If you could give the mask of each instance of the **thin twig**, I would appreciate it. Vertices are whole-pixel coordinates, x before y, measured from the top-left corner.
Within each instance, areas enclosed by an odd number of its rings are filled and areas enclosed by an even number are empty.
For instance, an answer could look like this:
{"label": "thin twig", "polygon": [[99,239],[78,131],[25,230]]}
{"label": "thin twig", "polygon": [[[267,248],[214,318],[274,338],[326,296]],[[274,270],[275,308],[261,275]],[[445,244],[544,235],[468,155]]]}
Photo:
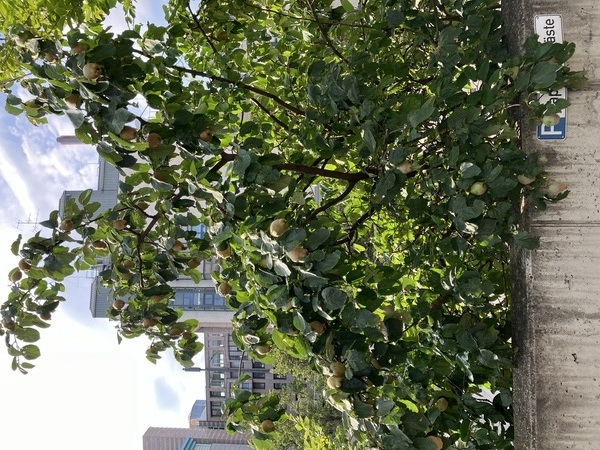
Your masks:
{"label": "thin twig", "polygon": [[289,132],[289,127],[283,122],[275,116],[263,105],[257,100],[251,97],[251,101],[254,103],[264,112],[274,121],[284,129]]}
{"label": "thin twig", "polygon": [[347,64],[349,64],[349,62],[341,53],[335,46],[329,37],[327,30],[325,29],[323,25],[319,20],[317,13],[311,0],[306,0],[309,7],[321,34],[327,44],[331,49],[334,53],[338,57]]}
{"label": "thin twig", "polygon": [[309,221],[320,213],[326,210],[340,202],[349,195],[352,190],[358,181],[353,181],[349,182],[345,190],[338,196],[330,200],[318,208],[313,211],[306,219],[306,221]]}
{"label": "thin twig", "polygon": [[187,7],[191,15],[199,30],[206,40],[214,53],[217,55],[218,51],[212,41],[202,27],[199,21],[197,16],[192,10],[189,4],[189,2],[187,6]]}

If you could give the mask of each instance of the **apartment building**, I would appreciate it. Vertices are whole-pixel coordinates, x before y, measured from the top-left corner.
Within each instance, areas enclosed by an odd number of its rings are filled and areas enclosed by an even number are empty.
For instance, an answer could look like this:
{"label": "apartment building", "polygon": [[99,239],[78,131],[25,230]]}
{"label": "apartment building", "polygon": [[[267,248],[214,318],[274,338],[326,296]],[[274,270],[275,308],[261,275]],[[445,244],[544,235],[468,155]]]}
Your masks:
{"label": "apartment building", "polygon": [[223,419],[221,410],[226,399],[230,397],[232,386],[237,380],[240,375],[249,375],[248,379],[241,383],[240,387],[257,394],[269,392],[273,390],[278,391],[284,388],[293,378],[288,375],[279,375],[271,373],[269,366],[260,361],[251,359],[234,344],[231,334],[231,328],[222,327],[221,329],[215,328],[204,331],[204,354],[205,358],[204,368],[194,367],[185,370],[189,372],[206,372],[206,381],[205,401],[200,400],[196,402],[190,414],[189,421],[190,427],[223,428],[225,424]]}

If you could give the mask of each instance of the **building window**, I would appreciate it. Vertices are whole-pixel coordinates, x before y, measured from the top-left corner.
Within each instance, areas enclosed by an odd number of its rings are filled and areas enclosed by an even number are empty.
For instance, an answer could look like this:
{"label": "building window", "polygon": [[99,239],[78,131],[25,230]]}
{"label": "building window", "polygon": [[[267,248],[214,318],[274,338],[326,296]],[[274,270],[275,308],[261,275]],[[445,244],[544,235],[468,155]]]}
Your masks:
{"label": "building window", "polygon": [[230,361],[230,368],[240,368],[241,366],[241,361],[237,360],[238,361]]}
{"label": "building window", "polygon": [[210,387],[220,387],[224,388],[225,386],[225,373],[223,372],[213,372],[210,377]]}
{"label": "building window", "polygon": [[208,346],[211,347],[223,347],[225,346],[224,341],[223,339],[210,339],[208,342]]}
{"label": "building window", "polygon": [[283,385],[283,383],[275,383],[273,384],[274,388],[274,389],[278,390],[282,389]]}
{"label": "building window", "polygon": [[225,392],[223,391],[210,391],[210,397],[225,397]]}
{"label": "building window", "polygon": [[265,379],[265,373],[263,372],[252,372],[252,378],[257,379]]}
{"label": "building window", "polygon": [[224,298],[217,294],[214,288],[202,287],[195,288],[179,288],[175,290],[175,297],[173,301],[173,306],[180,307],[185,310],[222,310],[226,309]]}
{"label": "building window", "polygon": [[253,361],[252,363],[252,367],[255,368],[265,368],[265,364],[259,361]]}
{"label": "building window", "polygon": [[242,388],[240,389],[249,390],[250,388],[250,383],[248,382],[243,382],[244,383],[241,383],[240,387]]}
{"label": "building window", "polygon": [[256,382],[254,383],[253,384],[253,388],[256,389],[260,389],[264,390],[266,388],[266,384],[263,382]]}
{"label": "building window", "polygon": [[207,229],[206,225],[202,224],[198,224],[200,225],[193,226],[189,226],[187,230],[195,232],[195,237],[201,239],[205,236]]}
{"label": "building window", "polygon": [[221,409],[223,402],[221,401],[211,401],[210,404],[211,417],[221,417],[222,413],[221,414]]}
{"label": "building window", "polygon": [[209,366],[212,367],[224,367],[225,363],[225,356],[224,351],[220,350],[213,350],[210,357],[209,362]]}
{"label": "building window", "polygon": [[273,374],[273,378],[276,379],[284,380],[287,379],[287,375],[283,374]]}

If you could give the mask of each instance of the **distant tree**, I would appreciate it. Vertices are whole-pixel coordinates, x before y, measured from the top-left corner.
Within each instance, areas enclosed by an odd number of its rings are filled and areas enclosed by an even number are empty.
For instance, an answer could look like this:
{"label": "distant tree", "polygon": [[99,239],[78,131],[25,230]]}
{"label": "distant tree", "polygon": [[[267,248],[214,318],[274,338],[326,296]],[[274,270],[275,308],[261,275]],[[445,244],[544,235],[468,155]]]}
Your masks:
{"label": "distant tree", "polygon": [[273,374],[293,376],[293,380],[285,385],[279,393],[281,405],[285,407],[287,420],[278,425],[278,432],[274,439],[275,447],[282,450],[306,449],[309,441],[323,436],[327,436],[327,445],[334,446],[335,442],[331,438],[337,434],[344,435],[345,431],[342,425],[342,414],[328,403],[323,394],[326,388],[325,378],[307,365],[292,357],[278,348],[273,348],[270,354],[273,360],[271,370]]}
{"label": "distant tree", "polygon": [[[300,360],[326,383],[326,401],[342,412],[348,446],[385,449],[512,448],[509,244],[535,248],[538,239],[518,227],[521,197],[540,207],[567,194],[560,183],[547,179],[536,154],[525,154],[519,147],[517,113],[527,113],[523,119],[551,123],[566,103],[540,104],[537,94],[561,87],[581,85],[585,77],[564,65],[574,50],[572,44],[539,43],[535,36],[526,41],[524,55],[510,58],[504,46],[498,4],[490,0],[363,0],[356,6],[345,0],[337,7],[325,0],[171,2],[165,7],[167,26],[132,24],[131,29],[117,35],[97,25],[66,28],[63,37],[27,34],[20,52],[21,85],[30,97],[17,97],[14,83],[5,83],[6,110],[40,124],[49,113],[69,116],[81,141],[96,145],[99,154],[123,173],[118,205],[99,216],[89,191],[68,202],[61,218],[56,210],[43,225],[48,231],[13,245],[12,252],[22,258],[9,275],[13,290],[1,308],[2,330],[15,369],[27,371],[40,353],[36,340],[63,298],[63,278],[96,264],[98,257],[109,257],[113,265],[101,273],[103,283],[114,291],[117,300],[109,312],[120,337],[150,336],[149,359],[154,361],[168,348],[186,366],[202,347],[194,332],[196,325],[168,303],[174,294],[169,282],[185,275],[199,281],[198,261],[218,256],[220,269],[211,275],[233,312],[234,339],[239,347],[268,362],[274,347]],[[238,388],[225,406],[229,430],[251,430],[256,448],[272,448],[285,414],[275,393],[263,398]],[[492,402],[478,396],[484,387],[495,393]],[[209,227],[204,237],[192,231],[200,223]],[[44,59],[40,49],[51,49],[56,59]]]}

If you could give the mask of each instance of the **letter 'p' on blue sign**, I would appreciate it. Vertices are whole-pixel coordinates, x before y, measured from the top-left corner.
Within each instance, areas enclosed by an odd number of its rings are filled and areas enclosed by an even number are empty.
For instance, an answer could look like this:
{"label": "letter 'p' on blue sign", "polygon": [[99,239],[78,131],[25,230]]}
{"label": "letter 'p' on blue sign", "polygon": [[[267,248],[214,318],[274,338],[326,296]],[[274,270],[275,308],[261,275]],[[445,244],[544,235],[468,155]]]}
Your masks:
{"label": "letter 'p' on blue sign", "polygon": [[[540,42],[550,42],[563,43],[563,38],[562,19],[560,15],[539,15],[535,17],[535,32],[539,37]],[[567,118],[566,109],[557,113],[560,119],[558,123],[552,126],[538,125],[537,132],[538,139],[543,140],[560,140],[566,138]],[[541,95],[539,101],[543,104],[550,102],[554,103],[559,100],[567,98],[567,91],[565,87],[551,91],[547,94]]]}

